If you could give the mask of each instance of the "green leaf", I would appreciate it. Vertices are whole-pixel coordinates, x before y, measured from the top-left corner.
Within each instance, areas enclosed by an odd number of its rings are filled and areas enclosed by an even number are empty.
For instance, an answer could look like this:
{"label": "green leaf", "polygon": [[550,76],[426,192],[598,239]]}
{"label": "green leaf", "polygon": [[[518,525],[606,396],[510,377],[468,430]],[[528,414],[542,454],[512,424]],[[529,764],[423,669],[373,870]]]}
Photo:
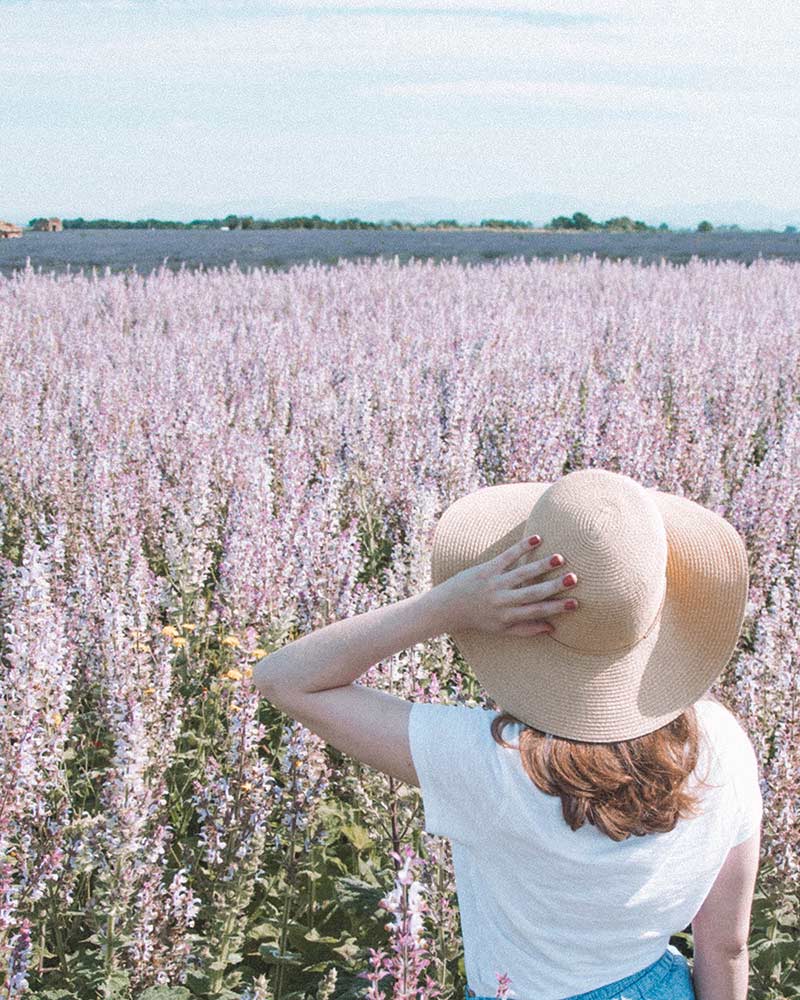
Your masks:
{"label": "green leaf", "polygon": [[373,838],[365,828],[354,824],[348,824],[341,827],[341,831],[358,851],[364,850],[370,847],[373,842]]}
{"label": "green leaf", "polygon": [[342,956],[345,960],[350,961],[357,957],[361,951],[354,938],[349,938],[342,946],[330,949],[334,952]]}
{"label": "green leaf", "polygon": [[372,915],[379,907],[380,900],[384,897],[385,893],[384,889],[352,876],[346,876],[335,880],[337,899],[339,905],[351,913],[364,917]]}
{"label": "green leaf", "polygon": [[204,995],[209,992],[211,983],[211,977],[206,972],[194,971],[187,972],[187,981],[192,988],[194,995]]}
{"label": "green leaf", "polygon": [[[108,975],[103,975],[102,980],[98,980],[98,984],[102,981],[102,995],[105,1000],[122,1000],[128,998],[130,991],[130,977],[127,970],[119,969],[112,972]],[[96,968],[95,973],[100,972]]]}
{"label": "green leaf", "polygon": [[263,922],[254,926],[247,931],[247,940],[270,939],[278,938],[278,925],[268,922]]}
{"label": "green leaf", "polygon": [[338,941],[338,937],[328,936],[322,936],[316,928],[313,928],[304,935],[304,939],[310,942],[334,944]]}
{"label": "green leaf", "polygon": [[279,949],[270,945],[262,944],[259,948],[259,956],[270,964],[301,966],[303,957],[300,953],[286,952],[281,956]]}
{"label": "green leaf", "polygon": [[165,986],[153,986],[146,989],[139,995],[138,1000],[191,1000],[192,994],[186,987],[180,986],[175,987]]}
{"label": "green leaf", "polygon": [[323,878],[324,874],[320,872],[309,869],[300,872],[298,877],[304,877],[308,879],[313,882]]}

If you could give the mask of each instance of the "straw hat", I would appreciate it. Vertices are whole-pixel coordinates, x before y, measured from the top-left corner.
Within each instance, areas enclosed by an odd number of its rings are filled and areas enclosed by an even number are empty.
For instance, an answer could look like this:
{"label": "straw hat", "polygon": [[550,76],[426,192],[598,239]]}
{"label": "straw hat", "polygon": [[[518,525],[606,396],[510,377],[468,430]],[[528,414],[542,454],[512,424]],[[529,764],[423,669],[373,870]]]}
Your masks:
{"label": "straw hat", "polygon": [[745,610],[749,586],[748,557],[742,538],[727,520],[689,499],[643,486],[628,476],[600,468],[573,471],[553,483],[536,482],[504,484],[482,488],[453,502],[443,513],[434,532],[431,570],[434,586],[467,567],[489,560],[529,534],[537,533],[543,541],[524,561],[536,561],[551,553],[561,553],[565,565],[544,574],[537,582],[575,571],[578,609],[555,617],[556,633],[530,637],[500,636],[475,629],[452,632],[452,638],[490,698],[521,721],[555,736],[593,742],[633,739],[665,725],[702,697],[726,666],[736,646]]}

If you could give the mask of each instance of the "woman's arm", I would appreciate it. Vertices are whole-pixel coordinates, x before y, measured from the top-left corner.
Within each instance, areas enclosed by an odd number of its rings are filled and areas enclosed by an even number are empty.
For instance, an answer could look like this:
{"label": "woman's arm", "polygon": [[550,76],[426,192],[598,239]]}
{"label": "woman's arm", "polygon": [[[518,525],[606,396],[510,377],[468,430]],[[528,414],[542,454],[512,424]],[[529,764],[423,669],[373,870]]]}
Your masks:
{"label": "woman's arm", "polygon": [[446,631],[478,628],[499,633],[534,635],[549,633],[554,626],[544,619],[566,609],[564,600],[542,600],[567,585],[563,580],[548,580],[532,585],[526,585],[552,567],[548,559],[512,568],[519,558],[534,547],[526,540],[490,561],[463,571],[426,592],[334,623],[301,638],[255,663],[251,680],[266,699],[346,755],[409,784],[419,784],[410,750],[408,731],[411,702],[384,691],[354,683],[369,666],[405,648]]}
{"label": "woman's arm", "polygon": [[441,634],[447,630],[447,602],[440,586],[395,603],[335,622],[302,637],[261,659],[254,665],[252,680],[261,693],[268,698],[270,690],[289,685],[295,692],[308,694],[350,685],[372,665],[410,646]]}
{"label": "woman's arm", "polygon": [[516,566],[523,556],[530,555],[540,540],[537,535],[518,542],[493,559],[464,570],[424,593],[333,623],[300,638],[255,663],[252,681],[267,698],[270,690],[291,688],[295,692],[310,694],[350,685],[374,664],[410,646],[449,631],[474,628],[494,634],[531,635],[551,633],[554,627],[546,618],[565,610],[566,601],[544,599],[577,582],[574,572],[563,579],[532,582],[553,568],[552,559],[565,560],[557,555]]}

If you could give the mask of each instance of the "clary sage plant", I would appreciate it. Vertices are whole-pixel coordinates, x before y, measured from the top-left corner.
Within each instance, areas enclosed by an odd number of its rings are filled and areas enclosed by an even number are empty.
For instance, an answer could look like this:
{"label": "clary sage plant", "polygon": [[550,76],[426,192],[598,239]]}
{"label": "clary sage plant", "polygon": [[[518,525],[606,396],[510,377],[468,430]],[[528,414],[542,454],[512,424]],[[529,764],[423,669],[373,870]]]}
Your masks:
{"label": "clary sage plant", "polygon": [[[742,718],[758,754],[765,805],[764,856],[753,919],[751,985],[759,1000],[786,996],[798,983],[797,895],[800,884],[800,620],[800,270],[781,261],[641,264],[577,258],[478,266],[387,260],[267,269],[47,275],[28,268],[0,281],[0,722],[0,996],[188,998],[194,996],[281,1000],[286,997],[460,998],[464,973],[449,845],[422,832],[418,792],[349,760],[260,699],[246,680],[256,659],[306,630],[428,587],[430,541],[437,518],[455,497],[497,481],[554,479],[573,469],[598,465],[687,496],[725,515],[745,537],[751,560],[751,590],[741,642],[715,692]],[[364,681],[407,698],[478,703],[482,694],[449,641],[441,638],[373,666]],[[507,995],[507,970],[497,969],[498,997]],[[677,942],[691,955],[689,933]]]}

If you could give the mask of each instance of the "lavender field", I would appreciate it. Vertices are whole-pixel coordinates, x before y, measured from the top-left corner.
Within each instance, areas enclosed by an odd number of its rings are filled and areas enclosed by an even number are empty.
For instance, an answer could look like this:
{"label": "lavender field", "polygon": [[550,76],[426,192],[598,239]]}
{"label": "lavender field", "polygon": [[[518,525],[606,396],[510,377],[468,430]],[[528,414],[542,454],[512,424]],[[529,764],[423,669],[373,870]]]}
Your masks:
{"label": "lavender field", "polygon": [[684,264],[694,259],[729,259],[748,264],[759,259],[800,260],[800,234],[791,232],[714,230],[709,232],[683,231],[622,231],[418,230],[351,230],[295,229],[243,230],[67,229],[59,233],[26,231],[21,239],[0,240],[0,274],[10,275],[30,264],[32,270],[57,273],[134,270],[145,273],[163,266],[177,270],[227,267],[235,262],[243,270],[265,267],[280,269],[312,261],[335,264],[341,259],[368,261],[379,257],[404,263],[413,259],[480,264],[490,261],[596,255],[599,259],[629,259],[634,262],[653,263],[662,260]]}
{"label": "lavender field", "polygon": [[[292,637],[337,618],[428,588],[428,554],[435,521],[452,499],[481,486],[509,480],[551,480],[572,469],[599,465],[696,500],[729,518],[746,540],[751,562],[751,594],[740,645],[714,692],[743,719],[759,758],[765,807],[761,871],[753,914],[751,997],[767,1000],[799,995],[800,793],[800,265],[779,260],[689,262],[682,266],[584,258],[483,263],[383,260],[269,269],[44,275],[29,268],[0,278],[0,615],[3,668],[0,683],[0,996],[143,998],[153,1000],[363,997],[367,1000],[463,997],[464,972],[449,843],[422,832],[419,792],[345,757],[262,700],[249,682],[252,662]],[[412,700],[481,702],[482,693],[444,637],[375,666],[364,681]],[[675,941],[691,956],[689,933]]]}

